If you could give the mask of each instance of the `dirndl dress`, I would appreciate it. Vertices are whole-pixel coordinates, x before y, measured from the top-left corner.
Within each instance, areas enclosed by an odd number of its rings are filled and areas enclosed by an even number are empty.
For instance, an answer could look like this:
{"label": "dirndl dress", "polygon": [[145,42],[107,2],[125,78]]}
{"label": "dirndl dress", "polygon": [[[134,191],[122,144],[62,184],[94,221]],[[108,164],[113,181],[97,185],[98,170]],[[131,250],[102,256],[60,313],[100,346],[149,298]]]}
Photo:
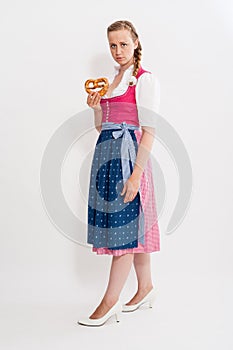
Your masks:
{"label": "dirndl dress", "polygon": [[[105,254],[119,256],[128,253],[150,253],[160,250],[160,236],[155,197],[151,158],[149,158],[140,179],[140,188],[135,198],[131,201],[124,203],[125,192],[122,197],[121,194],[124,184],[130,176],[132,174],[142,133],[138,119],[135,95],[135,90],[136,86],[129,86],[127,90],[123,95],[119,96],[101,99],[101,105],[103,114],[102,123],[102,128],[96,143],[92,161],[89,185],[88,202],[88,222],[87,243],[92,244],[92,251],[98,254]],[[146,71],[140,68],[138,72],[137,78]]]}

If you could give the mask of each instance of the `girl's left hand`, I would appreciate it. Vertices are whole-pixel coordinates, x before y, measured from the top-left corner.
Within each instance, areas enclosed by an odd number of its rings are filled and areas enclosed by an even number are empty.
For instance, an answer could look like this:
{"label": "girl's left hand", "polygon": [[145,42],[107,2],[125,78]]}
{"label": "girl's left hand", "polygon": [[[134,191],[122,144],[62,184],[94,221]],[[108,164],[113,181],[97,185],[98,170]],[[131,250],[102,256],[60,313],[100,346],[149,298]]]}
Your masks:
{"label": "girl's left hand", "polygon": [[129,201],[133,201],[137,194],[140,187],[140,177],[132,175],[131,175],[124,185],[123,189],[121,193],[121,195],[124,195],[126,193],[124,200],[124,204],[125,203]]}

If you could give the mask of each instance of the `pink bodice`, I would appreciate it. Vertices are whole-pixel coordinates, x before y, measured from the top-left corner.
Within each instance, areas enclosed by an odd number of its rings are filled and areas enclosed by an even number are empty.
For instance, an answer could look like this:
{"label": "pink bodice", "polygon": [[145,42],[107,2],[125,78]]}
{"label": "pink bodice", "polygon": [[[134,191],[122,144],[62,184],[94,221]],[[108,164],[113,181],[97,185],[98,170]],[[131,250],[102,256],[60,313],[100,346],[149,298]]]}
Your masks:
{"label": "pink bodice", "polygon": [[[130,86],[130,84],[125,93],[121,95],[113,97],[106,98],[102,98],[100,102],[102,110],[102,122],[110,122],[119,123],[126,122],[127,124],[131,124],[139,126],[138,114],[137,110],[136,99],[135,93],[136,85]],[[137,74],[136,78],[138,79],[143,73],[147,71],[140,67]]]}

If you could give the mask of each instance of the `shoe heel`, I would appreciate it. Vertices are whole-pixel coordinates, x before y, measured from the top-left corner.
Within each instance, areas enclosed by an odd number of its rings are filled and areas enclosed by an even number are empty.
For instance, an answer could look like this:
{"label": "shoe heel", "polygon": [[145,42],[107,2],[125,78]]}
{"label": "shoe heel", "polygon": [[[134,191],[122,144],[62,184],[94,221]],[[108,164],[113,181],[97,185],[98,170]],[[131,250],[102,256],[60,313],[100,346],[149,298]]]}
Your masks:
{"label": "shoe heel", "polygon": [[120,314],[118,313],[115,314],[116,322],[120,322]]}
{"label": "shoe heel", "polygon": [[153,306],[153,301],[149,301],[149,308],[152,308]]}
{"label": "shoe heel", "polygon": [[149,308],[152,308],[154,303],[155,303],[156,296],[154,294],[154,296],[150,298],[149,303]]}

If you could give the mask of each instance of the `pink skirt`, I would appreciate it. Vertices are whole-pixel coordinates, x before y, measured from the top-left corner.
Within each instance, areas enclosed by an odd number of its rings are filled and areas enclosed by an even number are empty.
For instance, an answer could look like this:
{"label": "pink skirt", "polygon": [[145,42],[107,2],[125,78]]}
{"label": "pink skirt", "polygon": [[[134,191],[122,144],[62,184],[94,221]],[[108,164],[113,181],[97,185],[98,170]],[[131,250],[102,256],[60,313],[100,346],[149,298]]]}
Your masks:
{"label": "pink skirt", "polygon": [[[113,250],[106,247],[102,247],[98,248],[93,247],[92,251],[99,255],[106,254],[110,255],[119,256],[129,253],[149,253],[157,251],[160,251],[160,234],[157,216],[153,176],[151,158],[149,157],[147,164],[143,172],[140,180],[141,198],[142,205],[144,212],[144,246],[138,241],[138,247],[132,248]],[[134,130],[135,135],[138,143],[139,144],[142,134],[142,130]]]}

